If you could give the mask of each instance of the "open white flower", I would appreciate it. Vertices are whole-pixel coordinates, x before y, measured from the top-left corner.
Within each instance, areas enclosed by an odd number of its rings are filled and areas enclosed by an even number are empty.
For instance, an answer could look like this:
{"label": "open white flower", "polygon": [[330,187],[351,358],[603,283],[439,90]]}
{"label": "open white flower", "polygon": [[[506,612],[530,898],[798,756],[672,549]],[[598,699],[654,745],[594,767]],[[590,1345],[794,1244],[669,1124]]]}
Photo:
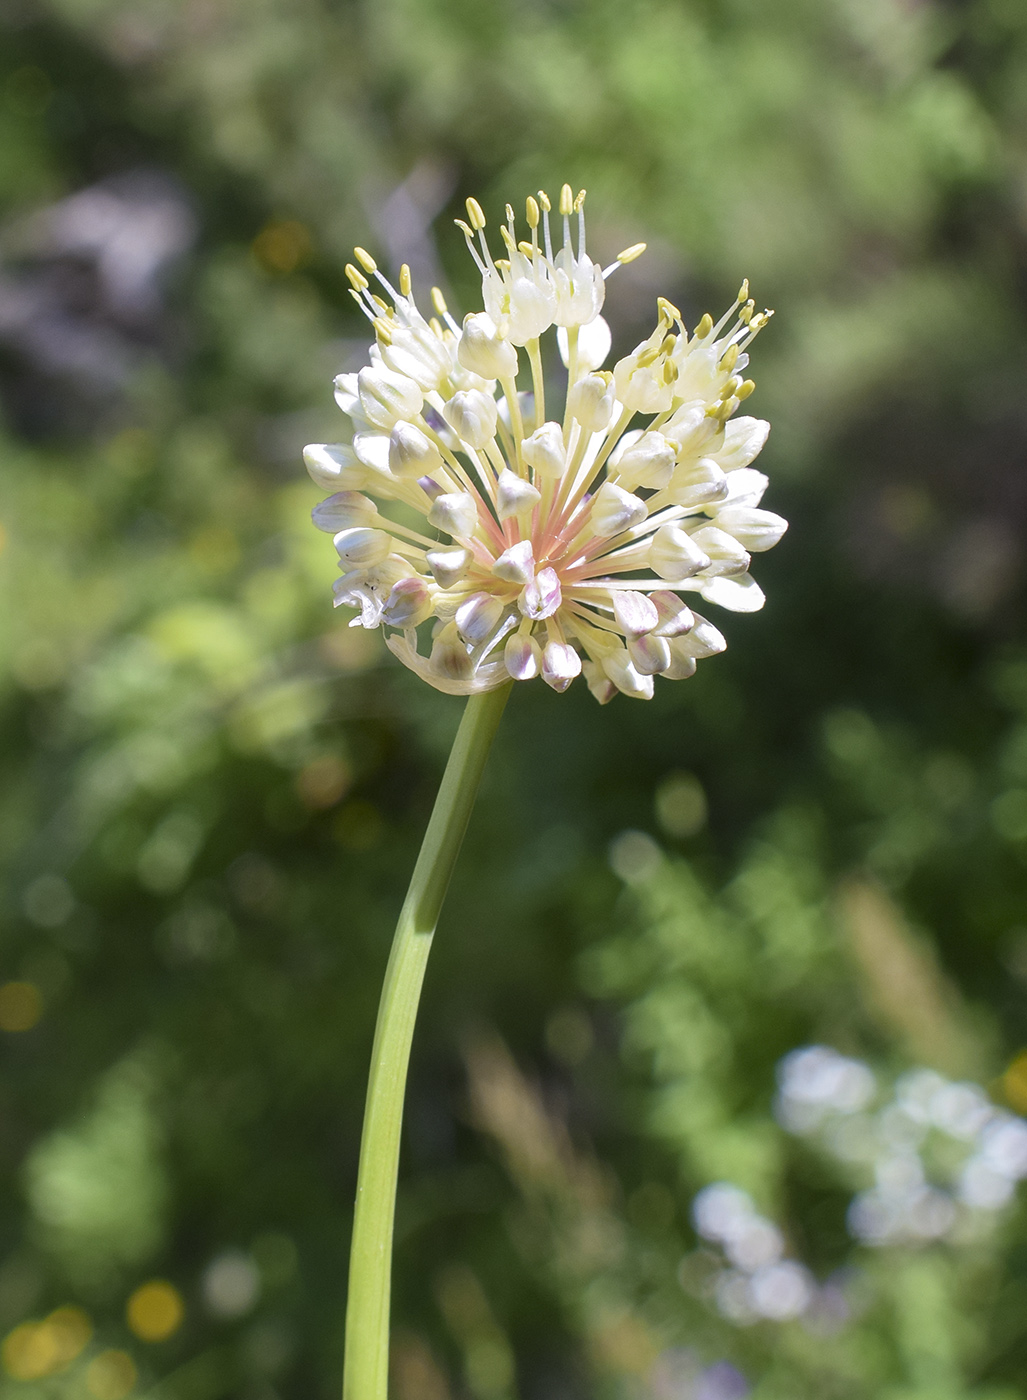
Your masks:
{"label": "open white flower", "polygon": [[[752,554],[772,548],[787,528],[784,519],[758,507],[768,480],[750,465],[767,439],[767,423],[733,415],[755,386],[744,376],[748,346],[772,313],[755,311],[746,282],[719,323],[704,315],[690,335],[675,307],[661,297],[654,333],[608,372],[602,369],[611,341],[601,314],[606,278],[645,249],[638,243],[601,271],[585,254],[583,197],[564,185],[559,204],[565,244],[553,255],[546,194],[526,200],[530,240],[517,242],[512,208],[501,231],[507,256],[494,261],[485,238],[485,216],[472,199],[464,232],[482,275],[485,309],[457,323],[434,288],[434,316],[426,321],[415,303],[406,266],[395,290],[362,248],[347,270],[357,300],[377,332],[367,368],[336,379],[336,398],[354,426],[351,445],[310,445],[303,454],[313,480],[334,493],[314,510],[315,525],[333,535],[343,573],[334,586],[336,603],[358,609],[351,625],[390,628],[386,643],[402,662],[440,691],[466,695],[538,676],[562,691],[581,673],[601,704],[618,693],[651,699],[655,674],[679,680],[727,644],[715,626],[685,603],[688,594],[733,611],[757,611],[765,597],[748,571]],[[548,418],[539,337],[554,325],[569,378],[562,418]],[[525,351],[533,392],[518,391],[519,347]],[[578,218],[577,250],[572,247],[571,216]],[[387,296],[371,291],[372,276]]]}

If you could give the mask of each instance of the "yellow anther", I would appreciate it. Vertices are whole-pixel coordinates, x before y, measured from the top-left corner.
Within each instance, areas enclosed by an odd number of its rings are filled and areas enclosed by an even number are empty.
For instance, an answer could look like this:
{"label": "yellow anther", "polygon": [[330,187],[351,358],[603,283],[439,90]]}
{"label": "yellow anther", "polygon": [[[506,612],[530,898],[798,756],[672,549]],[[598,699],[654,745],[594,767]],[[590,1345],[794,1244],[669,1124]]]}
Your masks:
{"label": "yellow anther", "polygon": [[441,323],[435,316],[429,319],[429,327],[431,330],[437,337],[442,338],[443,334],[443,328]]}
{"label": "yellow anther", "polygon": [[357,268],[352,264],[347,264],[345,268],[346,275],[352,286],[355,291],[361,291],[366,290],[369,284],[367,280]]}
{"label": "yellow anther", "polygon": [[473,198],[466,199],[466,207],[469,221],[473,229],[477,231],[485,228],[486,224],[486,219],[479,203]]}
{"label": "yellow anther", "polygon": [[501,226],[500,231],[502,240],[509,251],[512,252],[516,250],[516,242],[509,229],[505,226]]}
{"label": "yellow anther", "polygon": [[705,313],[696,327],[695,332],[695,337],[701,340],[705,338],[712,331],[714,323],[709,313]]}
{"label": "yellow anther", "polygon": [[640,352],[637,358],[637,367],[644,368],[652,364],[660,357],[662,350],[660,346],[654,346],[650,345],[644,351]]}
{"label": "yellow anther", "polygon": [[739,319],[742,323],[748,325],[750,322],[755,308],[755,304],[750,298],[741,308],[738,313]]}
{"label": "yellow anther", "polygon": [[519,251],[526,256],[530,257],[534,251],[533,245],[529,242],[525,240],[521,240],[517,245]]}
{"label": "yellow anther", "polygon": [[358,245],[354,250],[354,254],[357,260],[361,265],[366,273],[373,274],[377,271],[377,265],[375,261],[367,251]]}
{"label": "yellow anther", "polygon": [[540,211],[538,203],[533,197],[529,196],[526,201],[526,220],[529,227],[533,230],[538,227],[540,220]]}
{"label": "yellow anther", "polygon": [[678,365],[670,358],[664,360],[662,371],[662,376],[665,384],[671,384],[678,378]]}
{"label": "yellow anther", "polygon": [[719,366],[720,370],[730,375],[733,371],[737,362],[739,352],[737,344],[732,344],[721,358]]}
{"label": "yellow anther", "polygon": [[363,300],[359,292],[351,288],[349,293],[356,302],[359,307],[363,310],[364,306]]}
{"label": "yellow anther", "polygon": [[496,259],[495,264],[496,268],[502,271],[509,271],[511,265],[510,260],[505,258],[503,259]]}
{"label": "yellow anther", "polygon": [[741,381],[738,377],[732,377],[726,381],[720,392],[720,396],[722,400],[726,400],[734,395],[740,385]]}
{"label": "yellow anther", "polygon": [[384,299],[375,294],[370,294],[370,299],[380,314],[387,316],[391,313],[392,309]]}
{"label": "yellow anther", "polygon": [[623,265],[630,263],[640,256],[646,249],[646,243],[640,242],[624,250],[617,255],[616,261]]}
{"label": "yellow anther", "polygon": [[441,289],[436,286],[432,286],[430,295],[432,306],[439,316],[445,316],[448,308]]}
{"label": "yellow anther", "polygon": [[668,334],[661,343],[660,349],[660,353],[668,356],[672,354],[676,345],[676,336],[672,334]]}
{"label": "yellow anther", "polygon": [[580,211],[585,201],[586,195],[586,191],[583,189],[578,192],[574,200],[573,211],[576,213]]}
{"label": "yellow anther", "polygon": [[664,297],[660,296],[657,300],[658,309],[661,319],[669,321],[681,321],[681,314],[677,307]]}
{"label": "yellow anther", "polygon": [[564,184],[561,190],[559,204],[559,211],[562,216],[569,216],[573,211],[574,204],[573,193],[569,184]]}
{"label": "yellow anther", "polygon": [[538,202],[543,212],[548,213],[551,209],[551,202],[545,191],[540,190],[538,193]]}
{"label": "yellow anther", "polygon": [[412,292],[412,283],[410,269],[408,264],[405,263],[401,265],[399,276],[399,281],[401,294],[405,297],[409,297]]}
{"label": "yellow anther", "polygon": [[384,319],[379,317],[374,319],[373,324],[378,339],[387,346],[391,345],[392,341],[391,329],[388,324]]}
{"label": "yellow anther", "polygon": [[739,304],[745,303],[749,295],[749,283],[746,277],[741,285],[736,300]]}
{"label": "yellow anther", "polygon": [[745,379],[738,387],[736,391],[736,398],[741,401],[749,397],[756,387],[754,381],[750,379]]}
{"label": "yellow anther", "polygon": [[465,238],[470,242],[473,238],[473,230],[466,222],[460,219],[455,219],[454,222],[461,230],[464,234]]}

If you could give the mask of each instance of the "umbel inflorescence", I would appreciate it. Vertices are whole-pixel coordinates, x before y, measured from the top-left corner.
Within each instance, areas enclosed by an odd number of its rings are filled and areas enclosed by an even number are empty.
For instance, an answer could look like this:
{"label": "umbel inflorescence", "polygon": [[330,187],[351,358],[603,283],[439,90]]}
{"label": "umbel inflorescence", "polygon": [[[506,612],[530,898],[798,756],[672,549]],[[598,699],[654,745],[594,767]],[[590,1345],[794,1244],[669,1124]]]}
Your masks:
{"label": "umbel inflorescence", "polygon": [[[688,594],[736,612],[760,609],[765,597],[749,573],[750,555],[775,545],[787,527],[783,518],[758,508],[768,479],[750,466],[766,440],[769,424],[735,412],[755,387],[745,375],[748,346],[772,313],[756,311],[744,282],[732,307],[716,324],[705,314],[690,335],[676,307],[660,297],[654,333],[607,371],[611,334],[601,314],[607,276],[645,250],[638,243],[602,270],[586,254],[583,196],[564,185],[559,203],[564,245],[553,253],[547,195],[526,199],[529,240],[518,241],[512,207],[500,231],[506,256],[494,259],[485,237],[485,215],[473,199],[461,227],[482,277],[484,309],[456,323],[437,288],[430,320],[417,309],[405,265],[395,290],[362,248],[347,270],[353,293],[377,333],[367,368],[335,379],[336,401],[353,422],[352,445],[310,445],[304,455],[312,479],[334,493],[313,510],[315,525],[333,535],[343,572],[334,587],[336,602],[359,610],[351,625],[388,628],[387,645],[403,663],[440,691],[466,695],[537,676],[561,692],[581,673],[601,704],[618,693],[651,699],[654,675],[680,680],[694,673],[697,661],[726,648],[721,632],[683,600]],[[559,417],[543,380],[540,337],[554,326],[568,381]],[[517,389],[520,371],[532,380],[530,393]],[[392,504],[386,516],[372,498]]]}

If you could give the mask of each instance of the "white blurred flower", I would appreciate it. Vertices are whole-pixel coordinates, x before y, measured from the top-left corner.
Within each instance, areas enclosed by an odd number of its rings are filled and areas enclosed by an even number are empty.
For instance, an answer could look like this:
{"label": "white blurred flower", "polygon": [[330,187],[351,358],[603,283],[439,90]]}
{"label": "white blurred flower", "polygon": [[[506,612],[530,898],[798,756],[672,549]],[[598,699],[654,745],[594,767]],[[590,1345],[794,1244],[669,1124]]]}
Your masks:
{"label": "white blurred flower", "polygon": [[[636,244],[603,270],[586,253],[583,202],[565,185],[558,202],[564,243],[554,252],[547,196],[527,199],[528,240],[518,241],[513,210],[508,205],[501,258],[494,258],[485,236],[485,215],[473,199],[462,227],[482,277],[484,308],[457,324],[436,288],[430,320],[417,308],[405,266],[395,289],[361,248],[347,271],[355,297],[377,332],[367,367],[336,379],[336,400],[354,425],[351,445],[313,444],[303,454],[313,480],[333,494],[314,510],[315,525],[333,535],[343,572],[335,587],[335,602],[357,610],[351,625],[390,629],[386,644],[402,662],[440,691],[467,695],[540,675],[554,690],[565,690],[580,673],[601,704],[618,693],[651,699],[655,675],[680,680],[727,645],[717,628],[681,601],[689,593],[734,612],[757,611],[765,597],[748,571],[752,556],[777,544],[787,523],[759,506],[767,478],[749,466],[766,440],[768,424],[734,414],[755,385],[744,377],[748,347],[771,313],[756,312],[746,284],[718,324],[705,315],[689,335],[677,310],[661,297],[654,333],[609,371],[601,370],[612,343],[602,310],[606,278],[645,249]],[[569,373],[563,417],[547,417],[539,337],[553,326]],[[519,369],[530,370],[533,395],[517,390]],[[396,503],[397,520],[379,512],[375,501]]]}

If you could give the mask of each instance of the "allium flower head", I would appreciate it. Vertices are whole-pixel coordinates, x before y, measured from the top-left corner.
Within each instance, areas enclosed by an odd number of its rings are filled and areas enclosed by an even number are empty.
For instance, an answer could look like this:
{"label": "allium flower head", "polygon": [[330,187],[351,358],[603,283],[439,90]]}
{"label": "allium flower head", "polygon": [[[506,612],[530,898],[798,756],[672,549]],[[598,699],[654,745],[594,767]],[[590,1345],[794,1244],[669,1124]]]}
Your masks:
{"label": "allium flower head", "polygon": [[[718,323],[706,314],[689,334],[676,307],[659,298],[655,331],[610,370],[603,369],[612,341],[601,312],[607,277],[645,250],[637,243],[603,270],[586,253],[583,202],[564,185],[559,204],[564,243],[554,254],[547,196],[526,200],[529,239],[518,241],[511,206],[501,233],[505,256],[494,259],[485,236],[486,219],[477,201],[467,200],[468,222],[459,221],[482,277],[484,309],[456,323],[437,288],[430,320],[417,308],[405,265],[396,290],[359,247],[347,272],[355,297],[377,333],[366,368],[335,379],[336,401],[353,422],[352,445],[311,445],[303,454],[313,480],[334,493],[313,510],[314,524],[333,535],[343,572],[335,585],[335,602],[358,610],[350,625],[388,629],[387,644],[401,661],[440,691],[466,695],[538,676],[561,692],[581,673],[601,704],[618,693],[651,699],[654,675],[682,679],[727,643],[714,625],[684,602],[688,594],[736,612],[760,609],[765,597],[749,573],[750,555],[776,545],[787,525],[781,517],[758,508],[768,480],[750,465],[767,439],[768,423],[734,413],[755,387],[745,375],[747,347],[772,313],[756,312],[746,284]],[[554,326],[568,379],[559,417],[543,377],[540,337]],[[518,390],[519,372],[531,378],[531,392]]]}

